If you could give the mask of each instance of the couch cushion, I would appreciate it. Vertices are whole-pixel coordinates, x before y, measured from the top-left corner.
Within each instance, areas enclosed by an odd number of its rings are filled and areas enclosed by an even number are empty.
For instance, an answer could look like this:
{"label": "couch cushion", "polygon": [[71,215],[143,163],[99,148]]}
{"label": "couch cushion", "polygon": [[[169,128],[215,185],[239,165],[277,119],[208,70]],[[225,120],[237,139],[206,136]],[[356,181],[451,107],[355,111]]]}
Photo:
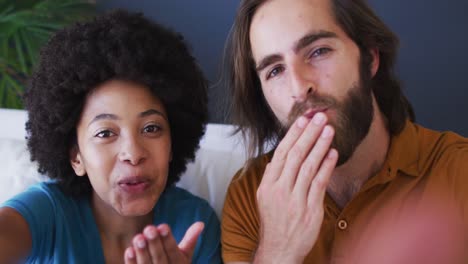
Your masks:
{"label": "couch cushion", "polygon": [[0,203],[14,195],[26,189],[30,185],[45,179],[45,177],[37,172],[37,164],[30,161],[30,156],[26,146],[25,140],[9,138],[0,138],[0,166],[1,170],[0,179]]}

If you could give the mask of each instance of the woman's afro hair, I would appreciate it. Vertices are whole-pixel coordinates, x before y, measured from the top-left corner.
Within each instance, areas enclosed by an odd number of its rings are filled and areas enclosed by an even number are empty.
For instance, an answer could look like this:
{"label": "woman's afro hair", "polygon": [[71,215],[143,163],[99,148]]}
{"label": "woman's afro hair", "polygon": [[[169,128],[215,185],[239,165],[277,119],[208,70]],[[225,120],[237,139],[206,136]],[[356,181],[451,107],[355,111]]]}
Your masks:
{"label": "woman's afro hair", "polygon": [[169,166],[169,173],[166,187],[170,186],[179,180],[181,173],[185,171],[187,162],[193,160],[200,139],[204,132],[207,119],[207,82],[185,42],[182,36],[137,14],[121,10],[116,10],[84,23],[77,23],[56,33],[41,50],[39,63],[32,76],[24,97],[25,105],[28,112],[28,121],[26,125],[28,147],[32,160],[38,162],[39,172],[45,174],[52,179],[56,179],[63,191],[71,195],[79,195],[90,194],[92,190],[88,177],[77,177],[70,163],[70,150],[77,144],[76,129],[87,95],[100,84],[113,79],[134,82],[148,87],[155,96],[160,99],[166,110],[171,128],[172,152],[172,160]]}

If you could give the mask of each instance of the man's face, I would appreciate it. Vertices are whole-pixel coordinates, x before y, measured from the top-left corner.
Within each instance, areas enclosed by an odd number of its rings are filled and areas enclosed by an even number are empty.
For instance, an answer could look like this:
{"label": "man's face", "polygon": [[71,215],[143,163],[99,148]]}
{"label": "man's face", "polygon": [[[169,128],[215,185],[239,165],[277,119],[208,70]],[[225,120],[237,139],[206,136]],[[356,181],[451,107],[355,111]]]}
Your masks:
{"label": "man's face", "polygon": [[329,123],[333,125],[336,131],[333,145],[340,154],[339,165],[347,161],[366,134],[367,135],[373,117],[372,96],[370,86],[370,65],[360,66],[360,52],[357,46],[336,23],[332,15],[329,0],[271,0],[262,5],[257,11],[253,18],[250,29],[250,42],[257,72],[262,85],[262,91],[271,109],[283,126],[287,127],[298,117],[303,115],[310,119],[318,112],[323,112],[329,117]]}
{"label": "man's face", "polygon": [[333,96],[323,95],[323,96],[316,93],[310,93],[307,97],[305,101],[297,102],[294,104],[289,114],[287,127],[288,129],[297,118],[305,113],[307,114],[310,109],[327,109],[332,110],[336,113],[333,119],[329,119],[329,123],[335,128],[335,136],[332,143],[332,148],[337,149],[339,153],[338,166],[346,162],[352,155],[356,148],[368,133],[373,117],[373,113],[371,89],[371,82],[367,68],[361,65],[361,77],[359,83],[353,85],[349,88],[346,96],[341,102],[336,100]]}

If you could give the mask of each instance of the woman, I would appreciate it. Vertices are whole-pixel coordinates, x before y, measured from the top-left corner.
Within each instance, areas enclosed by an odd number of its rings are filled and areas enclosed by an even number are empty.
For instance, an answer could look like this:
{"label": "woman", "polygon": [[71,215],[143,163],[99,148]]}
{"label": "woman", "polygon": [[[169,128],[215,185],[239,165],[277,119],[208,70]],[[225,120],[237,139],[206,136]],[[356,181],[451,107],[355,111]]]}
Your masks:
{"label": "woman", "polygon": [[8,201],[0,209],[0,262],[57,263],[220,263],[219,222],[208,203],[175,186],[188,161],[192,160],[200,138],[203,134],[207,116],[206,81],[180,35],[147,20],[139,14],[131,14],[124,11],[113,11],[88,23],[78,24],[57,32],[42,50],[40,62],[31,80],[25,99],[29,120],[26,125],[28,145],[32,160],[37,161],[40,172],[49,176],[52,181],[36,185]]}

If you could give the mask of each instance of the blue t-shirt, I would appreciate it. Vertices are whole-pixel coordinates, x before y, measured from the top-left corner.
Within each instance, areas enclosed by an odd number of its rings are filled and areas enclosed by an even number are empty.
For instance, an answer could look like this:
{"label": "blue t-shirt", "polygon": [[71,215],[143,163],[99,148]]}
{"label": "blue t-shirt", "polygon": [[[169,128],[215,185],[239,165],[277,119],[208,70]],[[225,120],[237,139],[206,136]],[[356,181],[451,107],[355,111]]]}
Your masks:
{"label": "blue t-shirt", "polygon": [[[24,192],[7,201],[3,206],[7,206],[16,210],[25,218],[29,225],[32,237],[32,249],[26,263],[105,263],[99,232],[90,205],[90,198],[74,198],[66,195],[61,191],[56,183],[47,182],[34,185]],[[207,202],[178,187],[169,187],[163,193],[156,204],[154,212],[154,224],[168,223],[177,242],[181,241],[187,229],[196,221],[202,221],[205,225],[204,231],[199,238],[192,259],[193,263],[221,263],[220,248],[220,227],[216,214]]]}

